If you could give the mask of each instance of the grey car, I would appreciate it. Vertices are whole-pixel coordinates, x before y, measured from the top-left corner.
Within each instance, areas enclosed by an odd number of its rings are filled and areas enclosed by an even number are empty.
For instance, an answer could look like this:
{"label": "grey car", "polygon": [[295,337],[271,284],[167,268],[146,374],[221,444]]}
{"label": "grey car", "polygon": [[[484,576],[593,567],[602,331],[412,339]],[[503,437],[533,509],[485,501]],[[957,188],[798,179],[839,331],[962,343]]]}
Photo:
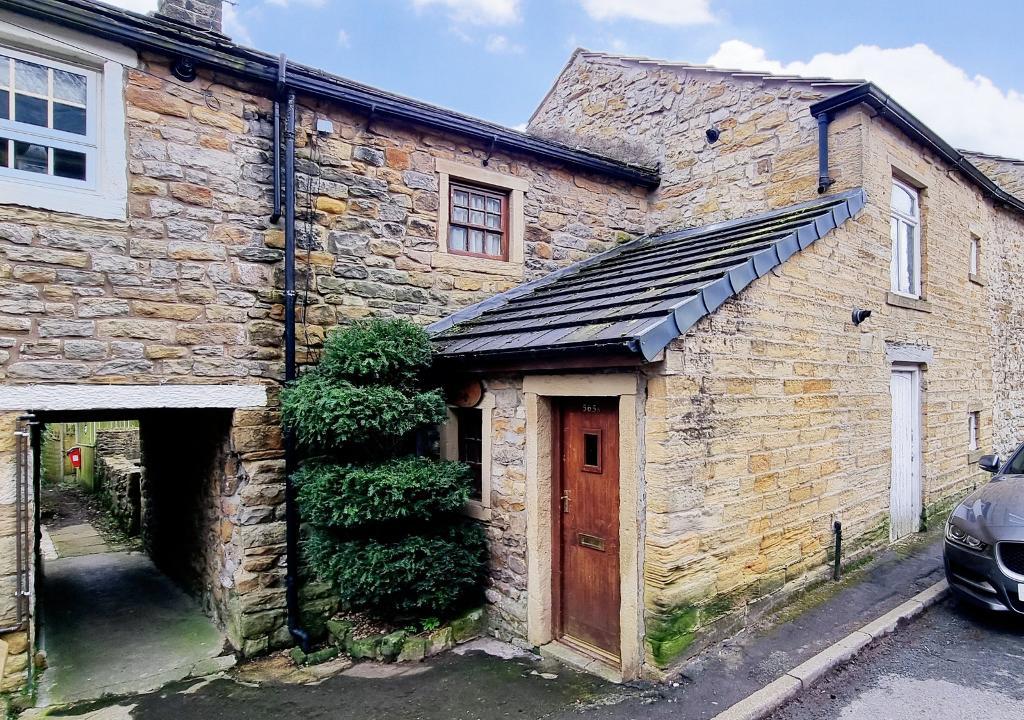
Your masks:
{"label": "grey car", "polygon": [[997,455],[985,455],[979,461],[979,467],[994,474],[989,482],[972,493],[956,507],[948,518],[945,530],[944,557],[945,570],[950,587],[959,598],[991,610],[1024,614],[1024,444],[1021,444],[1004,464]]}

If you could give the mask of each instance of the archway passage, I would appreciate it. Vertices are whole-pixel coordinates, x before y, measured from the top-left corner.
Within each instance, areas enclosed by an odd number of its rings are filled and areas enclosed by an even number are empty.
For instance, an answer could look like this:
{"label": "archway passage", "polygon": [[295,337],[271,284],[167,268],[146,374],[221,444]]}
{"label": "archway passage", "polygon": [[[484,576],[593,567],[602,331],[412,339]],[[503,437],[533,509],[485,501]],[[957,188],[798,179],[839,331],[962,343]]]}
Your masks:
{"label": "archway passage", "polygon": [[204,675],[233,662],[223,632],[218,628],[216,574],[221,553],[220,508],[231,416],[231,411],[164,409],[121,414],[116,411],[37,413],[36,440],[37,453],[36,476],[40,647],[46,652],[48,666],[39,679],[40,704],[57,705],[113,694],[143,692],[191,675]]}

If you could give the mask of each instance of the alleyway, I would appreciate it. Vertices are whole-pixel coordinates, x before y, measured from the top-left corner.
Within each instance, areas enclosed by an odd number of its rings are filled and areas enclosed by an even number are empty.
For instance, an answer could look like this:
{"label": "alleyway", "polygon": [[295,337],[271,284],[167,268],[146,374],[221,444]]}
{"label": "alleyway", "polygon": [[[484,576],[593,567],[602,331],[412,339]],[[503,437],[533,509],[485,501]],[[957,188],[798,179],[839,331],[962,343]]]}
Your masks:
{"label": "alleyway", "polygon": [[158,570],[145,554],[126,548],[138,544],[116,535],[105,523],[101,512],[77,488],[61,485],[47,490],[42,504],[51,522],[43,528],[43,563],[41,644],[47,655],[48,669],[40,675],[39,705],[54,705],[111,695],[148,691],[193,674],[205,674],[217,669],[224,639],[195,602]]}

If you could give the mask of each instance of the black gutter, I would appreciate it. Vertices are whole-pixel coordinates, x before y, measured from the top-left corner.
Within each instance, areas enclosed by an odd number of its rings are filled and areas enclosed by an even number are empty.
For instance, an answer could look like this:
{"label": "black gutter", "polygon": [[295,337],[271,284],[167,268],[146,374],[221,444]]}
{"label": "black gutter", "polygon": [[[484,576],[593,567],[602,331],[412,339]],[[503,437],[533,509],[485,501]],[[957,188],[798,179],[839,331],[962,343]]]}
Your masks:
{"label": "black gutter", "polygon": [[[311,68],[289,62],[289,86],[295,91],[337,101],[374,114],[475,138],[497,148],[533,155],[650,189],[659,186],[658,170],[613,160],[425,103],[389,93]],[[186,58],[204,66],[270,84],[276,84],[279,58],[231,43],[221,35],[194,30],[175,23],[78,0],[0,0],[0,9],[56,23],[85,33],[131,46],[154,50],[175,58]]]}
{"label": "black gutter", "polygon": [[816,117],[826,114],[829,120],[842,110],[860,104],[866,104],[881,116],[894,124],[913,140],[927,147],[962,172],[987,195],[998,203],[1024,214],[1024,201],[1005,191],[955,149],[911,113],[872,83],[865,83],[854,88],[821,101],[809,107],[811,114]]}
{"label": "black gutter", "polygon": [[[297,375],[295,339],[296,311],[295,268],[295,153],[296,121],[295,92],[289,87],[286,93],[285,129],[285,206],[284,210],[285,230],[285,288],[284,292],[285,318],[284,338],[285,350],[285,383],[293,381]],[[309,635],[301,626],[301,612],[299,600],[299,581],[298,577],[300,520],[296,500],[297,491],[292,478],[297,466],[295,433],[286,427],[284,434],[286,483],[285,492],[286,538],[286,601],[288,630],[299,643],[304,652],[309,652]]]}

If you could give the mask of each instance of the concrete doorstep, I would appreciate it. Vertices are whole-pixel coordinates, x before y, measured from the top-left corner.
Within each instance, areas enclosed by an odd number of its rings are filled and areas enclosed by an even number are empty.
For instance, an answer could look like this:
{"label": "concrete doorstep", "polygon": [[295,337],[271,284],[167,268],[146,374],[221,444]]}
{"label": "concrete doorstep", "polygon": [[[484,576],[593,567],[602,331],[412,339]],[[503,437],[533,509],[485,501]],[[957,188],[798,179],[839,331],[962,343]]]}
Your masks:
{"label": "concrete doorstep", "polygon": [[808,688],[828,672],[848,662],[875,641],[894,632],[899,624],[915,617],[947,595],[949,589],[946,580],[941,580],[889,612],[860,628],[804,662],[791,669],[772,682],[715,716],[714,720],[760,720],[766,717]]}

